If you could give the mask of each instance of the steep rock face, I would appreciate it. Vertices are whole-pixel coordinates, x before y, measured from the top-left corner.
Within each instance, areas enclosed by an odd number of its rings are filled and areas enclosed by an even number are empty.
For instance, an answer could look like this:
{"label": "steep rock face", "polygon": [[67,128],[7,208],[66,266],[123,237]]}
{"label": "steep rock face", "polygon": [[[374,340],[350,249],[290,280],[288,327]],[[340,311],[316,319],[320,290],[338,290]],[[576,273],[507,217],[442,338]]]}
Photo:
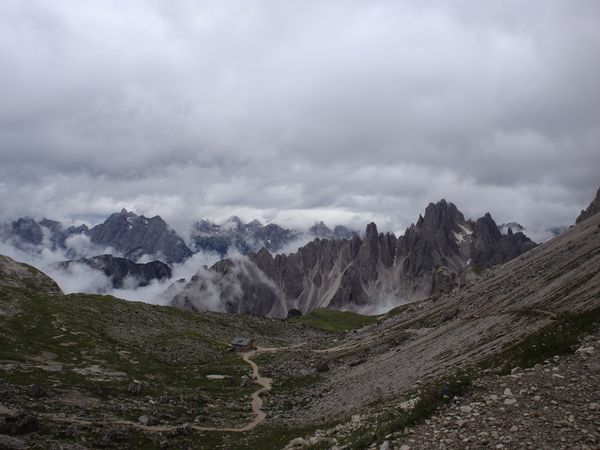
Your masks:
{"label": "steep rock face", "polygon": [[20,239],[23,243],[33,245],[41,245],[44,239],[44,233],[42,227],[33,219],[29,217],[24,217],[12,222],[11,227],[9,230],[13,235]]}
{"label": "steep rock face", "polygon": [[[414,301],[430,296],[440,296],[464,282],[463,270],[470,264],[482,266],[504,263],[536,245],[521,233],[508,233],[504,237],[489,214],[474,222],[466,220],[454,204],[442,200],[428,205],[423,216],[408,228],[403,236],[397,238],[391,233],[379,233],[374,222],[367,225],[363,240],[357,236],[344,240],[316,239],[291,254],[273,256],[265,249],[247,254],[247,261],[272,283],[263,283],[262,296],[280,299],[287,309],[299,309],[303,314],[318,307],[360,310],[370,312],[376,311],[383,305]],[[249,303],[262,301],[261,297],[253,298],[255,291],[244,292],[247,281],[237,284],[242,293],[237,292],[235,302],[242,303],[247,310]],[[220,281],[224,276],[219,263],[210,269]],[[255,306],[252,311],[269,310],[270,306],[265,307]],[[318,225],[321,233],[325,224]],[[273,291],[267,296],[264,289]]]}
{"label": "steep rock face", "polygon": [[406,230],[405,235],[398,240],[397,253],[397,258],[404,274],[415,277],[419,277],[440,265],[447,266],[454,270],[458,270],[464,265],[461,259],[461,251],[459,235],[464,242],[466,234],[471,234],[463,215],[457,209],[453,203],[448,203],[443,199],[436,204],[430,203],[426,209],[424,217],[420,216],[418,221]]}
{"label": "steep rock face", "polygon": [[473,239],[471,246],[471,255],[472,263],[477,266],[487,266],[499,264],[506,262],[533,248],[537,245],[521,232],[514,233],[509,226],[506,236],[501,234],[490,214],[487,212],[485,216],[477,220],[474,226]]}
{"label": "steep rock face", "polygon": [[92,258],[69,261],[66,261],[58,264],[59,267],[66,270],[70,270],[75,264],[83,264],[104,273],[111,281],[114,288],[127,288],[131,289],[147,285],[153,280],[163,280],[171,278],[172,274],[171,268],[163,262],[158,261],[154,261],[142,264],[133,262],[127,259],[110,255],[101,255]]}
{"label": "steep rock face", "polygon": [[221,260],[213,266],[211,271],[202,269],[192,277],[191,281],[176,294],[172,301],[172,305],[183,309],[195,311],[214,310],[235,313],[285,318],[288,310],[283,303],[283,295],[276,285],[261,272],[256,265],[246,258],[233,260],[229,259]]}
{"label": "steep rock face", "polygon": [[592,216],[600,212],[600,188],[599,188],[594,199],[586,209],[581,211],[580,215],[576,218],[576,224],[578,224]]}
{"label": "steep rock face", "polygon": [[123,210],[119,213],[112,214],[104,223],[97,225],[90,229],[88,233],[93,243],[105,247],[111,247],[122,253],[129,259],[136,260],[144,254],[165,258],[166,263],[179,263],[190,257],[192,253],[181,238],[172,230],[168,226],[164,220],[159,216],[148,218]]}

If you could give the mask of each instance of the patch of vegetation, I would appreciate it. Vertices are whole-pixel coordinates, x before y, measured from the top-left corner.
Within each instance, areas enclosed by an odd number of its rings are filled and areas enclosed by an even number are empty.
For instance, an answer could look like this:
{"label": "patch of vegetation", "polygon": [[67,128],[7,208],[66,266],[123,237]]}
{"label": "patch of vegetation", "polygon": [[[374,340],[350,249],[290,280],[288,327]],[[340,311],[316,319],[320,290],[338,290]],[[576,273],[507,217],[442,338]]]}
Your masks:
{"label": "patch of vegetation", "polygon": [[461,372],[449,378],[425,387],[418,394],[418,399],[413,408],[406,411],[401,409],[390,410],[377,420],[377,424],[367,430],[363,429],[353,434],[350,438],[351,448],[357,450],[363,450],[368,448],[373,444],[382,441],[385,436],[422,422],[433,414],[441,407],[451,401],[453,397],[462,395],[472,386],[472,377],[466,372]]}
{"label": "patch of vegetation", "polygon": [[322,376],[317,373],[313,373],[309,374],[290,377],[286,377],[280,378],[274,381],[272,391],[275,393],[282,391],[287,391],[302,390],[308,387],[317,384],[321,380]]}
{"label": "patch of vegetation", "polygon": [[370,316],[348,311],[341,311],[323,308],[314,310],[308,314],[298,318],[290,319],[290,322],[297,322],[313,328],[335,333],[342,333],[346,331],[362,328],[362,327],[376,322],[378,316]]}
{"label": "patch of vegetation", "polygon": [[[245,450],[249,449],[272,450],[280,450],[293,439],[299,437],[311,436],[318,429],[326,429],[331,428],[337,425],[339,421],[334,422],[312,423],[303,425],[287,424],[263,424],[250,431],[242,433],[203,432],[194,434],[188,448],[212,449],[221,448],[225,448],[229,450]],[[331,445],[323,447],[317,446],[303,448],[314,450],[329,449]],[[178,441],[178,448],[184,448],[180,444],[185,441]]]}
{"label": "patch of vegetation", "polygon": [[505,349],[499,354],[483,362],[480,368],[500,368],[502,373],[508,373],[513,367],[529,368],[556,355],[572,353],[581,338],[585,335],[600,329],[600,307],[587,312],[575,314],[565,313],[558,317],[556,321],[539,331],[527,337],[518,343]]}
{"label": "patch of vegetation", "polygon": [[[411,310],[415,307],[416,303],[406,303],[408,304],[400,305],[398,306],[393,308],[383,315],[384,318],[392,317],[403,313],[407,311]],[[427,300],[429,299],[424,299]]]}
{"label": "patch of vegetation", "polygon": [[486,269],[484,266],[478,265],[473,265],[471,268],[472,272],[476,274],[477,275],[482,275],[483,273]]}
{"label": "patch of vegetation", "polygon": [[[78,294],[66,296],[46,294],[42,292],[15,287],[1,287],[0,292],[0,304],[19,312],[0,318],[0,325],[4,337],[11,345],[0,345],[0,360],[6,364],[0,370],[0,378],[21,390],[32,384],[45,391],[51,392],[56,389],[77,390],[85,398],[122,399],[124,407],[120,413],[123,418],[135,420],[143,411],[138,411],[135,398],[128,393],[128,386],[133,378],[143,382],[143,396],[167,399],[165,403],[157,403],[157,410],[168,412],[188,421],[204,413],[206,404],[216,404],[210,415],[211,419],[218,416],[225,424],[230,418],[236,420],[245,413],[240,409],[228,409],[225,405],[233,399],[250,411],[247,396],[258,388],[253,384],[240,388],[241,377],[250,372],[250,367],[236,354],[227,351],[228,346],[204,333],[207,319],[191,313],[181,314],[168,308],[121,300],[108,296]],[[228,375],[225,380],[209,380],[205,377],[210,374]],[[43,411],[46,407],[44,401],[40,401],[31,409]]]}

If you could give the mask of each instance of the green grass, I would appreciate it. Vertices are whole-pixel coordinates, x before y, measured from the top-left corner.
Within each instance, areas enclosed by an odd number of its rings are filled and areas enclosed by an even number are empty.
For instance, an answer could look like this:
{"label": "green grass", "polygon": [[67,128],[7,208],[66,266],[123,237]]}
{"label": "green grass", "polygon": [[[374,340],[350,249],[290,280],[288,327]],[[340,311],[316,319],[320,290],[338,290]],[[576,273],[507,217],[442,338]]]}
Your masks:
{"label": "green grass", "polygon": [[[196,315],[181,316],[170,309],[120,300],[112,297],[80,294],[65,296],[50,295],[16,288],[3,287],[0,291],[0,302],[18,305],[19,313],[11,317],[0,319],[2,338],[6,345],[0,346],[0,361],[16,363],[17,369],[0,370],[0,378],[12,384],[24,386],[34,384],[47,388],[58,385],[83,391],[94,397],[128,397],[127,387],[133,378],[145,382],[143,395],[155,396],[181,394],[188,396],[200,391],[214,399],[226,400],[241,399],[255,390],[255,386],[239,387],[241,377],[251,370],[238,355],[227,351],[227,346],[203,334]],[[105,381],[75,371],[97,365],[103,369],[124,374],[119,377],[110,377]],[[232,379],[212,381],[206,378],[208,374],[230,375]],[[45,363],[63,366],[61,370],[44,370]],[[46,361],[38,359],[44,352],[54,354]],[[126,320],[139,320],[131,327]],[[142,336],[137,336],[136,327],[141,327]],[[136,331],[128,336],[129,329]]]}
{"label": "green grass", "polygon": [[362,327],[376,322],[378,316],[370,316],[348,311],[341,311],[330,309],[316,309],[308,314],[299,318],[289,319],[293,322],[302,323],[307,326],[321,330],[336,333],[342,333],[346,331],[362,328]]}
{"label": "green grass", "polygon": [[400,305],[393,308],[383,315],[385,317],[392,317],[403,313],[414,308],[416,305],[416,303],[409,303],[401,305]]}
{"label": "green grass", "polygon": [[471,268],[472,272],[476,274],[477,275],[482,275],[483,273],[486,269],[484,266],[478,265],[473,265]]}

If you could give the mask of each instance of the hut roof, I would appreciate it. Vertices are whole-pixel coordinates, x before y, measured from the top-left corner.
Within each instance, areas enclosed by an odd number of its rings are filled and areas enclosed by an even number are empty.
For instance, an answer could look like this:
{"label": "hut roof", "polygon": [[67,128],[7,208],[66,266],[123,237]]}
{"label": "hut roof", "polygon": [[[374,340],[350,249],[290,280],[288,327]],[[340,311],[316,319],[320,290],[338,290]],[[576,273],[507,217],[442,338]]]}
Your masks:
{"label": "hut roof", "polygon": [[252,339],[240,337],[237,337],[232,340],[231,344],[235,346],[246,346],[250,345]]}

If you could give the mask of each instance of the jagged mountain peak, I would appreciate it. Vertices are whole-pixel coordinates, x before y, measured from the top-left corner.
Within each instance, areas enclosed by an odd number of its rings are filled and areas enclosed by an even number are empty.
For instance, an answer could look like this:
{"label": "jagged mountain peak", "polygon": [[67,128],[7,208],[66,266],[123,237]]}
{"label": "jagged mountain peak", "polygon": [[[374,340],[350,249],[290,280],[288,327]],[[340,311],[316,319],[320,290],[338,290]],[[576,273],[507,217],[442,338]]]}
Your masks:
{"label": "jagged mountain peak", "polygon": [[436,229],[443,227],[447,228],[453,231],[458,231],[458,225],[463,225],[465,222],[464,216],[452,202],[448,202],[444,199],[442,199],[436,203],[431,203],[427,206],[423,220],[419,220],[421,223],[421,227]]}
{"label": "jagged mountain peak", "polygon": [[315,236],[315,237],[324,238],[329,237],[333,234],[331,230],[323,221],[319,221],[309,228],[309,232]]}
{"label": "jagged mountain peak", "polygon": [[149,219],[143,215],[139,216],[133,212],[129,212],[124,209],[119,213],[114,213],[104,222],[93,227],[87,232],[94,244],[112,247],[135,260],[145,254],[162,258],[168,263],[181,262],[193,254],[182,240],[168,225],[161,217],[157,215]]}
{"label": "jagged mountain peak", "polygon": [[374,222],[370,222],[366,227],[364,240],[367,241],[374,241],[378,239],[379,235],[376,224]]}
{"label": "jagged mountain peak", "polygon": [[[280,299],[286,307],[306,312],[318,307],[362,310],[366,307],[377,307],[378,303],[415,301],[430,296],[441,296],[459,286],[472,259],[474,264],[484,266],[505,262],[536,246],[523,233],[502,236],[489,212],[476,221],[467,220],[454,204],[443,199],[436,203],[430,203],[417,222],[409,227],[403,236],[397,237],[391,233],[380,233],[374,221],[366,225],[362,240],[356,233],[349,239],[335,239],[330,229],[321,220],[310,229],[317,238],[290,254],[273,256],[267,247],[247,254],[253,272],[263,277],[254,284],[246,277],[242,283],[250,290],[241,294],[236,290],[236,305],[228,305],[234,310],[251,308],[255,311],[271,310],[274,298]],[[219,283],[232,283],[223,269],[230,266],[223,262],[210,268]],[[271,289],[267,307],[260,306],[261,299],[251,296],[259,292],[264,294]],[[221,290],[221,302],[227,302],[227,290]],[[196,299],[201,300],[203,293],[197,293]],[[190,286],[189,296],[195,288]]]}
{"label": "jagged mountain peak", "polygon": [[576,225],[583,221],[592,216],[600,212],[600,188],[599,188],[594,199],[586,209],[581,211],[580,215],[576,218]]}
{"label": "jagged mountain peak", "polygon": [[356,235],[356,232],[353,231],[346,226],[338,225],[334,227],[333,234],[336,239],[349,239]]}
{"label": "jagged mountain peak", "polygon": [[264,227],[264,225],[257,219],[255,219],[245,224],[246,228],[252,230],[256,230]]}
{"label": "jagged mountain peak", "polygon": [[489,212],[486,212],[484,216],[476,220],[473,231],[475,237],[485,240],[486,242],[499,240],[502,236],[502,235],[496,223]]}
{"label": "jagged mountain peak", "polygon": [[44,233],[42,228],[39,223],[29,216],[25,216],[13,221],[10,226],[12,234],[26,244],[38,245],[42,244],[44,237]]}
{"label": "jagged mountain peak", "polygon": [[247,227],[244,223],[239,217],[234,215],[234,216],[229,217],[223,225],[225,227],[231,228],[237,230],[242,231]]}

